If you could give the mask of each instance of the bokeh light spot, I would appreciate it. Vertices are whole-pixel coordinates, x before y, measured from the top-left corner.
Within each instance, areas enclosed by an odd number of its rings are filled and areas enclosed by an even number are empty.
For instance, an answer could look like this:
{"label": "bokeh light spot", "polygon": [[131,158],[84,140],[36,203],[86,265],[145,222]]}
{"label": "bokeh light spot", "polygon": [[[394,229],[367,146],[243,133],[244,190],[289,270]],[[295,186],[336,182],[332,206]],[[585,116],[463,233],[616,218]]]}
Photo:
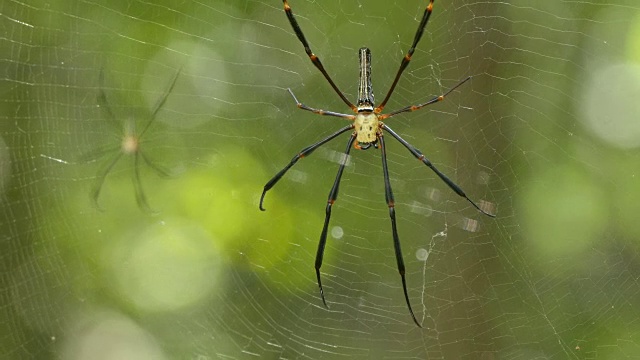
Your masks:
{"label": "bokeh light spot", "polygon": [[616,64],[599,68],[593,72],[584,89],[583,101],[581,105],[583,122],[593,134],[613,146],[620,148],[635,148],[640,146],[640,122],[637,117],[640,112],[640,66],[629,63]]}
{"label": "bokeh light spot", "polygon": [[116,280],[118,293],[125,297],[127,301],[135,304],[138,309],[145,311],[171,311],[197,303],[205,298],[217,285],[217,281],[222,261],[213,241],[205,231],[194,225],[188,225],[175,220],[165,220],[167,225],[154,225],[140,232],[131,233],[118,242],[109,258],[109,266]]}

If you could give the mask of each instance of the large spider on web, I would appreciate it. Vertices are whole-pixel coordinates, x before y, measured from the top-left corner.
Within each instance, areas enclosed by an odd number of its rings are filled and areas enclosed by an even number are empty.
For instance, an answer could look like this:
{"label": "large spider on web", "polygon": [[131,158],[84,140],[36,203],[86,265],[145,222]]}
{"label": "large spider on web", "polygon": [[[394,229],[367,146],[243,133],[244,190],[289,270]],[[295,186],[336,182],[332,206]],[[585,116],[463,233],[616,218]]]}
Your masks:
{"label": "large spider on web", "polygon": [[137,204],[143,210],[150,213],[154,213],[148,203],[141,181],[140,172],[141,160],[145,163],[159,175],[163,177],[167,177],[171,176],[170,172],[152,161],[142,150],[143,137],[156,119],[157,114],[171,92],[181,71],[177,70],[165,92],[158,100],[152,109],[149,119],[143,126],[141,130],[137,129],[136,124],[136,119],[132,117],[128,117],[123,121],[118,121],[108,101],[104,88],[104,71],[101,71],[99,77],[99,84],[100,88],[97,100],[99,106],[106,113],[107,121],[117,130],[122,132],[120,144],[107,149],[104,153],[103,157],[108,153],[115,153],[109,161],[98,171],[96,183],[94,185],[91,193],[92,199],[98,209],[101,209],[98,200],[106,178],[123,156],[131,157],[132,163],[131,169],[132,173],[132,180]]}
{"label": "large spider on web", "polygon": [[324,68],[320,60],[313,52],[294,16],[288,1],[283,0],[285,13],[296,35],[304,47],[306,53],[315,67],[319,70],[345,104],[353,111],[355,115],[346,114],[309,107],[298,100],[290,89],[288,90],[299,108],[316,114],[337,117],[353,122],[319,141],[303,149],[265,185],[260,200],[259,208],[264,211],[263,203],[266,192],[270,190],[298,160],[311,154],[314,150],[347,131],[353,130],[348,140],[345,152],[327,201],[325,219],[318,246],[315,262],[315,269],[321,297],[324,305],[328,308],[324,295],[320,273],[332,207],[337,198],[340,181],[352,146],[360,151],[372,148],[380,148],[381,152],[386,202],[389,209],[396,260],[402,283],[406,303],[411,316],[417,326],[422,327],[415,317],[408,295],[405,276],[405,268],[396,224],[395,203],[389,179],[384,132],[389,134],[403,145],[416,158],[429,168],[458,195],[464,198],[485,216],[494,217],[496,216],[484,210],[466,195],[462,189],[438,169],[417,149],[392,130],[383,120],[405,112],[412,112],[440,101],[471,78],[467,77],[444,93],[424,103],[408,106],[385,114],[381,114],[393,92],[403,72],[410,63],[412,56],[432,13],[434,0],[430,0],[425,10],[411,46],[401,62],[400,67],[384,99],[378,106],[374,106],[371,77],[371,51],[365,47],[359,49],[359,64],[360,72],[357,104],[351,103],[339,89]]}

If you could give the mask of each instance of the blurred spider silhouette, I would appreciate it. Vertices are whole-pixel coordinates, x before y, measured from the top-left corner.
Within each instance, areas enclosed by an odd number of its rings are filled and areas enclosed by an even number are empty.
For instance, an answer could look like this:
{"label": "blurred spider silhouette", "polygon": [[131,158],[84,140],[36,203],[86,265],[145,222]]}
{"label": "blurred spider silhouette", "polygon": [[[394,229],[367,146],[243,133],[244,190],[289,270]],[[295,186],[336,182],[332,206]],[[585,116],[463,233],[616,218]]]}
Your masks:
{"label": "blurred spider silhouette", "polygon": [[98,202],[99,197],[107,175],[111,172],[122,157],[127,156],[131,158],[132,162],[132,179],[137,203],[140,208],[147,212],[154,213],[148,203],[147,198],[144,192],[141,180],[140,173],[141,160],[145,163],[160,176],[165,177],[171,176],[169,171],[153,162],[142,150],[142,138],[155,121],[157,114],[171,92],[177,80],[180,70],[178,70],[171,80],[170,84],[165,92],[152,109],[149,120],[144,125],[141,130],[136,128],[136,119],[131,117],[123,121],[118,121],[107,99],[106,93],[104,91],[104,72],[101,70],[99,78],[100,88],[97,100],[99,106],[106,114],[108,122],[117,129],[122,132],[120,145],[109,148],[103,152],[104,155],[115,152],[115,155],[97,172],[97,180],[92,191],[92,199],[98,209],[102,210]]}

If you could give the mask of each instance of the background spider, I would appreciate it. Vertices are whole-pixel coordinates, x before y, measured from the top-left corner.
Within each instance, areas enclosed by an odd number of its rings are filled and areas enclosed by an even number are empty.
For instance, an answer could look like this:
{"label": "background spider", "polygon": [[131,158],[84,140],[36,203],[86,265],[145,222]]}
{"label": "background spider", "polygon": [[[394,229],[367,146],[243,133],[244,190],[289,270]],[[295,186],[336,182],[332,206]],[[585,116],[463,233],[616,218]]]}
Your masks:
{"label": "background spider", "polygon": [[[292,12],[287,0],[283,0],[285,13],[296,35],[304,47],[306,54],[323,75],[345,104],[351,108],[355,115],[350,115],[308,107],[300,102],[289,88],[289,91],[299,108],[317,114],[343,118],[353,122],[316,143],[303,149],[264,186],[260,201],[259,208],[264,212],[263,203],[265,195],[299,159],[311,154],[314,150],[347,131],[354,130],[349,137],[345,152],[345,161],[348,156],[352,146],[362,151],[372,147],[381,149],[381,153],[386,200],[389,210],[397,265],[401,278],[405,299],[410,313],[414,322],[421,327],[415,316],[411,306],[406,286],[405,269],[396,223],[394,199],[390,183],[386,155],[386,150],[383,129],[410,151],[414,156],[428,167],[456,193],[465,199],[486,216],[496,217],[481,208],[465,194],[461,188],[440,171],[417,149],[411,145],[381,121],[401,113],[414,111],[443,100],[448,95],[471,78],[467,77],[442,95],[436,96],[422,104],[408,106],[386,114],[381,113],[392,94],[403,72],[408,65],[432,12],[434,0],[429,1],[415,35],[412,45],[403,59],[389,90],[380,105],[374,107],[374,99],[371,80],[371,51],[365,47],[359,49],[360,73],[357,105],[350,102],[338,88],[324,68],[319,58],[312,52],[308,43]],[[315,263],[316,276],[323,304],[327,307],[323,291],[320,274],[332,206],[337,198],[339,185],[345,165],[344,160],[340,166],[335,180],[328,197],[325,219],[318,246]]]}
{"label": "background spider", "polygon": [[170,175],[169,171],[152,162],[149,157],[145,155],[141,148],[142,138],[153,123],[159,110],[163,105],[171,92],[175,84],[180,71],[179,69],[172,79],[169,86],[163,95],[156,103],[151,112],[150,118],[140,132],[136,128],[136,119],[132,118],[128,118],[121,123],[116,118],[107,99],[104,89],[104,72],[101,71],[99,77],[100,89],[97,100],[99,107],[106,112],[107,119],[114,127],[123,131],[122,137],[119,146],[108,150],[117,151],[115,156],[101,169],[97,172],[97,180],[92,191],[92,200],[100,210],[98,199],[105,180],[107,176],[115,166],[123,155],[130,156],[133,162],[132,171],[132,179],[137,203],[139,207],[148,212],[152,213],[154,212],[149,206],[142,185],[140,177],[140,158],[160,176],[169,177]]}

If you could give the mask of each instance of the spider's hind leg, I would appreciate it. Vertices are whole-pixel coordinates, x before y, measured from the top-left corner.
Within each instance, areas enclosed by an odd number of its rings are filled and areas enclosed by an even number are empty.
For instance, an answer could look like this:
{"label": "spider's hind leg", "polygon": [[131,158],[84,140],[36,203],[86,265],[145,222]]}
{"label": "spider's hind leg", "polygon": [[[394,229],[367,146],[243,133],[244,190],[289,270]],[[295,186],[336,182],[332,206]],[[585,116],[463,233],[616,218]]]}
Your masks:
{"label": "spider's hind leg", "polygon": [[380,143],[385,189],[385,197],[389,210],[390,219],[391,219],[394,247],[397,263],[398,270],[401,277],[404,295],[408,309],[413,320],[418,327],[422,327],[414,315],[408,294],[405,275],[405,267],[398,234],[395,213],[395,203],[390,183],[389,177],[384,138],[381,132],[378,135],[379,145]]}

